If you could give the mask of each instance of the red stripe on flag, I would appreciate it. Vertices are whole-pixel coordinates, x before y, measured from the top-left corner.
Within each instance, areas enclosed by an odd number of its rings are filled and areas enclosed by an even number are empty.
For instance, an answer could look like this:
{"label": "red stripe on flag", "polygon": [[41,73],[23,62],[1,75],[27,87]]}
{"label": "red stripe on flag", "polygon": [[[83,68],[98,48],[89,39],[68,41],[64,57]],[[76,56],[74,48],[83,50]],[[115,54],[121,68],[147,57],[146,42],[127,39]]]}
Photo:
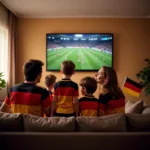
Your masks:
{"label": "red stripe on flag", "polygon": [[127,82],[125,82],[124,87],[128,88],[139,93],[141,92],[142,88],[141,89],[136,87],[133,85]]}

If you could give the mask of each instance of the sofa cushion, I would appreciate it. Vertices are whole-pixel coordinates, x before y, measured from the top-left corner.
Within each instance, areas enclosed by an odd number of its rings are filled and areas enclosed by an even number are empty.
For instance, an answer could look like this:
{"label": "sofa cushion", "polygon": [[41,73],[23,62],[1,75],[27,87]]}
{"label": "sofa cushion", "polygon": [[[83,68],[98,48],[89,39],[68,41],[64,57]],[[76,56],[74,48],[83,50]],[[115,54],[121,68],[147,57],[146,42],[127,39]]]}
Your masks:
{"label": "sofa cushion", "polygon": [[150,106],[145,106],[147,107],[143,107],[142,115],[143,114],[150,114]]}
{"label": "sofa cushion", "polygon": [[34,115],[25,114],[24,116],[23,114],[24,122],[24,127],[25,131],[38,132],[58,132],[56,131],[63,132],[75,131],[75,117],[46,117],[45,118],[36,116]]}
{"label": "sofa cushion", "polygon": [[23,123],[23,118],[22,114],[18,113],[14,114],[8,113],[0,112],[0,131],[22,131],[24,130]]}
{"label": "sofa cushion", "polygon": [[125,113],[139,114],[143,113],[142,112],[143,106],[143,101],[142,100],[135,102],[137,103],[132,103],[132,102],[128,100],[126,103],[125,108]]}
{"label": "sofa cushion", "polygon": [[127,120],[127,126],[129,131],[150,131],[150,114],[126,114]]}
{"label": "sofa cushion", "polygon": [[122,132],[126,131],[126,125],[125,114],[121,113],[117,114],[109,115],[106,116],[96,117],[81,117],[83,116],[77,117],[78,131],[87,132],[94,132],[98,131],[103,132]]}

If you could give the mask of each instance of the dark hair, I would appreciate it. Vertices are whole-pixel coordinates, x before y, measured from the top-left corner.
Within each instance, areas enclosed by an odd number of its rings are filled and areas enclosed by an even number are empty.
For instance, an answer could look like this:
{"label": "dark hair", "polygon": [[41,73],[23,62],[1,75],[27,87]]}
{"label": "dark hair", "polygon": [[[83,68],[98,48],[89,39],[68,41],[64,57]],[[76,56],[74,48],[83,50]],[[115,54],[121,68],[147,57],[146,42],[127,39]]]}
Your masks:
{"label": "dark hair", "polygon": [[56,82],[56,76],[51,74],[50,74],[46,76],[45,79],[45,85],[48,87],[52,85],[52,84]]}
{"label": "dark hair", "polygon": [[75,69],[75,64],[70,60],[65,60],[67,61],[63,61],[61,65],[61,69],[64,74],[67,75],[72,75]]}
{"label": "dark hair", "polygon": [[96,91],[97,87],[97,82],[94,78],[90,77],[85,77],[82,79],[81,80],[79,84],[81,86],[85,88],[86,88],[87,93],[92,94]]}
{"label": "dark hair", "polygon": [[110,93],[117,97],[119,97],[124,96],[124,95],[120,88],[118,84],[118,81],[116,72],[113,68],[105,66],[101,67],[104,69],[104,76],[106,80],[106,82],[103,87],[108,89]]}
{"label": "dark hair", "polygon": [[25,80],[30,81],[34,81],[37,77],[38,75],[42,73],[42,67],[44,64],[42,61],[34,59],[30,59],[29,61],[24,64],[23,68],[25,79]]}

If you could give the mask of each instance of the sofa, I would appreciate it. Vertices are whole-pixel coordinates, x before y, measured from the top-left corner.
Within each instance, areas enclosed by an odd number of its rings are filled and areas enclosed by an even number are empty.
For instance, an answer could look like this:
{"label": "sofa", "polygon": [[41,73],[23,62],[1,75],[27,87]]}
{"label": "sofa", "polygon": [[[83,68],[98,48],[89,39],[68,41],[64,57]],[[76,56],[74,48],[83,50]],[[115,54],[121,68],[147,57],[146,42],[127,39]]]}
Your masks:
{"label": "sofa", "polygon": [[8,113],[0,112],[0,149],[3,150],[52,150],[50,149],[58,150],[62,149],[67,150],[98,150],[96,149],[107,150],[150,150],[150,113],[142,114],[128,114],[120,113],[106,116],[96,117],[67,117],[45,117],[45,118],[27,114],[12,114]]}

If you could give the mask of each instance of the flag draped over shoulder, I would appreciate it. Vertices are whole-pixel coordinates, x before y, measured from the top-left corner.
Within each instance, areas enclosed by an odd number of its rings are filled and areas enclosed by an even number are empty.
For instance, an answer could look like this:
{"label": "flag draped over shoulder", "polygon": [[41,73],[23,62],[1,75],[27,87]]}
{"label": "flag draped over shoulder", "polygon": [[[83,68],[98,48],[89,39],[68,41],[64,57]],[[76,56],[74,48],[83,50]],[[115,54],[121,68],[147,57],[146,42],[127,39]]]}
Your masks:
{"label": "flag draped over shoulder", "polygon": [[132,95],[136,97],[139,97],[140,94],[142,89],[142,85],[141,85],[138,83],[128,78],[126,78],[122,89],[123,91],[124,92]]}

